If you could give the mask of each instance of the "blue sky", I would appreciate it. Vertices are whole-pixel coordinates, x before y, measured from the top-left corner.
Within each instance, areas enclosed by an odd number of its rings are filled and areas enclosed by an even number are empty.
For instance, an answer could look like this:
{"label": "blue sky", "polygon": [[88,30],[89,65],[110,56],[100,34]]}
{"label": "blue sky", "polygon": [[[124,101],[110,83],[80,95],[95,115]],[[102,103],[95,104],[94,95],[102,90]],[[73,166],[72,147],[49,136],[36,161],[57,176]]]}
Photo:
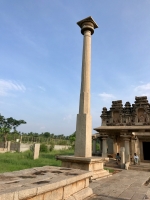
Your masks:
{"label": "blue sky", "polygon": [[76,130],[76,116],[78,112],[81,75],[82,51],[83,37],[80,32],[80,28],[75,23],[91,15],[99,26],[92,37],[91,89],[91,112],[93,124],[93,128],[101,125],[100,115],[103,107],[111,108],[110,107],[113,100],[123,100],[123,105],[127,101],[134,103],[135,96],[147,95],[150,102],[150,0],[121,0],[71,0],[12,0],[1,0],[0,3],[0,73],[0,113],[6,117],[13,117],[17,119],[24,119],[28,124],[22,125],[17,129],[24,132],[43,132],[48,131],[57,135],[59,134],[70,135]]}

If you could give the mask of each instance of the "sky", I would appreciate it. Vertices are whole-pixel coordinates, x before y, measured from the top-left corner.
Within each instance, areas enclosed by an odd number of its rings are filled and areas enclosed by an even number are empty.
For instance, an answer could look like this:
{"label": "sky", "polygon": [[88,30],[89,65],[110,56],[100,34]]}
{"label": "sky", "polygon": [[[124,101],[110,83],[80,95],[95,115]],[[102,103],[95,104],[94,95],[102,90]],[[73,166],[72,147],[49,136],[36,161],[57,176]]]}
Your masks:
{"label": "sky", "polygon": [[48,132],[58,135],[63,134],[67,136],[73,133],[76,129],[76,116],[79,111],[79,101],[81,78],[83,35],[81,35],[79,26],[75,23],[91,15],[99,27],[92,36],[91,88],[91,104],[92,128],[100,126],[101,122],[100,116],[103,107],[110,108],[113,100],[122,100],[123,106],[128,101],[133,104],[136,96],[141,96],[146,95],[150,103],[150,0],[72,0],[0,0],[0,25],[1,29],[0,34],[0,114],[6,117],[11,117],[24,120],[28,123],[17,128],[19,131],[28,133],[32,131],[37,133]]}

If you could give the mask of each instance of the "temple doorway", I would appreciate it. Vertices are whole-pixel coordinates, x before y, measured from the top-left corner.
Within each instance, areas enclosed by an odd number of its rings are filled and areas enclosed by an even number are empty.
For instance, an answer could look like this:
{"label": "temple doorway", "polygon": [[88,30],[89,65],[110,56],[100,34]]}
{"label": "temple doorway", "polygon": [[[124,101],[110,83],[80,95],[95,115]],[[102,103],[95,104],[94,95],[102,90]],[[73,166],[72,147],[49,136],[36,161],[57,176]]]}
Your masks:
{"label": "temple doorway", "polygon": [[150,142],[143,142],[143,150],[144,160],[150,160],[150,152],[149,154],[150,150]]}

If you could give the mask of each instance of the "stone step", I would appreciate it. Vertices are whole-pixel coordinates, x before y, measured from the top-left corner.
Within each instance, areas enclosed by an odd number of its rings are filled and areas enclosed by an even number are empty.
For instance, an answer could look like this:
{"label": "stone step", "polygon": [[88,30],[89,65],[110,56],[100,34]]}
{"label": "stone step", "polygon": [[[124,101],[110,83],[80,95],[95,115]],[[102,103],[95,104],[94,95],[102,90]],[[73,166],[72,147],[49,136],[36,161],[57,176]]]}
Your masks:
{"label": "stone step", "polygon": [[115,168],[120,168],[120,164],[118,164],[117,165],[116,160],[112,159],[110,159],[108,163],[107,161],[104,166],[105,167],[109,167],[112,168],[110,167]]}
{"label": "stone step", "polygon": [[109,177],[110,175],[108,170],[98,170],[96,171],[95,171],[92,177],[92,180],[96,178],[97,179],[104,178],[105,177]]}
{"label": "stone step", "polygon": [[150,172],[150,165],[130,165],[129,168],[129,170],[134,170],[141,171],[145,171]]}

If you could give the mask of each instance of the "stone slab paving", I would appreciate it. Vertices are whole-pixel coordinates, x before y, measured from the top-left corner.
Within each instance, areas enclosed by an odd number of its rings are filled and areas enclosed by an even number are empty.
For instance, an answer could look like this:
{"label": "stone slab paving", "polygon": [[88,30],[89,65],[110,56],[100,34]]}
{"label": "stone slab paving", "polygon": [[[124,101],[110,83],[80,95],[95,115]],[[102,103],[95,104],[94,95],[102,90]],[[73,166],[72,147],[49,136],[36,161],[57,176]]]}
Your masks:
{"label": "stone slab paving", "polygon": [[89,179],[92,175],[92,172],[80,170],[81,169],[73,169],[61,167],[47,166],[42,167],[38,167],[17,171],[0,174],[0,200],[58,200],[63,199],[68,200],[68,198],[81,199],[80,197],[82,195],[83,199],[91,195],[93,192],[91,188],[89,188]]}
{"label": "stone slab paving", "polygon": [[132,170],[124,170],[120,172],[111,176],[111,177],[104,179],[96,180],[91,183],[90,182],[90,186],[93,190],[93,194],[94,193],[91,197],[86,198],[86,200],[143,200],[150,199],[150,184],[146,185],[143,184],[150,178],[150,172],[144,172]]}

